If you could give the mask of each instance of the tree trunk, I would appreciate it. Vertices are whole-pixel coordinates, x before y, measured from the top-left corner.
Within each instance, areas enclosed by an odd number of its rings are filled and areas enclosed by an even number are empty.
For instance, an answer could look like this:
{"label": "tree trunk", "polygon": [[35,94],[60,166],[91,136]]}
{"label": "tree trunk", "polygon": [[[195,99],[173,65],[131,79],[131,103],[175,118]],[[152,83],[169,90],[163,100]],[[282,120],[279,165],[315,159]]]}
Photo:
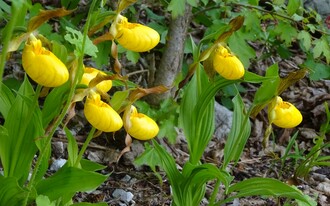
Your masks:
{"label": "tree trunk", "polygon": [[[156,62],[156,68],[154,80],[153,82],[149,82],[149,86],[163,85],[171,88],[176,77],[181,70],[182,66],[182,62],[184,49],[184,44],[186,39],[187,33],[188,28],[191,21],[192,13],[192,9],[190,5],[186,3],[185,11],[184,15],[176,18],[171,20],[167,37],[167,40],[163,54],[163,55],[158,66]],[[161,94],[148,95],[147,101],[152,104],[157,105],[163,100],[170,97],[173,92],[169,91],[168,92]]]}

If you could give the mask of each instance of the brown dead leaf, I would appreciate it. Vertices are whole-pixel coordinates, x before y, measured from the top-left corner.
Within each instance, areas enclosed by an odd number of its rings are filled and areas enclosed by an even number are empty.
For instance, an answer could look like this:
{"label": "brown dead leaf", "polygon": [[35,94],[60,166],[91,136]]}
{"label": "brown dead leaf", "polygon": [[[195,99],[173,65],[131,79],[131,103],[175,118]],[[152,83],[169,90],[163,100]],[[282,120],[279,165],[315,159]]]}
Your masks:
{"label": "brown dead leaf", "polygon": [[29,33],[35,30],[44,23],[48,21],[50,18],[59,17],[65,16],[70,14],[75,10],[67,10],[64,8],[57,8],[59,9],[47,10],[41,10],[39,14],[36,16],[30,19],[27,29]]}

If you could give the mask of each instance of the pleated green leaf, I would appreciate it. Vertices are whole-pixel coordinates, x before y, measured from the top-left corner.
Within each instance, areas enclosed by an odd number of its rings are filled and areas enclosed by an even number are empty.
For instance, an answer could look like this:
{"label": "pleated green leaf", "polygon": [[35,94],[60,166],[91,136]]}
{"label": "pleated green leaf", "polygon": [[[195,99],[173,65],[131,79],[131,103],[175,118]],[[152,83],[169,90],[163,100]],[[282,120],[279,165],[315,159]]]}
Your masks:
{"label": "pleated green leaf", "polygon": [[233,119],[232,123],[232,127],[229,134],[225,145],[224,152],[224,161],[222,167],[222,168],[226,168],[228,164],[232,161],[236,163],[239,159],[243,151],[248,138],[249,138],[251,127],[249,119],[249,116],[245,110],[245,107],[242,99],[240,95],[238,94],[233,98],[234,108]]}
{"label": "pleated green leaf", "polygon": [[20,206],[23,205],[24,200],[26,195],[27,195],[27,192],[21,188],[18,184],[17,179],[13,177],[3,177],[1,174],[0,176],[0,205]]}
{"label": "pleated green leaf", "polygon": [[[59,198],[65,197],[69,194],[73,194],[79,191],[81,192],[86,191],[93,190],[95,189],[106,180],[108,176],[93,172],[73,167],[64,166],[59,170],[52,176],[46,179],[42,180],[36,185],[36,189],[38,194],[45,195],[49,197],[50,201],[53,201]],[[65,202],[69,201],[61,199]]]}
{"label": "pleated green leaf", "polygon": [[15,98],[15,97],[8,87],[4,84],[1,81],[0,84],[0,112],[2,115],[4,119],[6,119],[9,111],[13,102],[14,102]]}
{"label": "pleated green leaf", "polygon": [[306,198],[302,192],[278,180],[269,178],[261,178],[257,177],[255,178],[247,179],[237,183],[231,186],[228,191],[228,194],[235,192],[235,195],[231,196],[220,202],[216,205],[221,205],[227,202],[229,202],[237,198],[252,196],[263,195],[277,197],[284,197],[292,199],[296,199],[301,201],[307,204],[312,206],[312,203]]}
{"label": "pleated green leaf", "polygon": [[10,176],[16,177],[18,180],[20,185],[24,184],[28,176],[32,161],[37,150],[35,139],[43,135],[41,113],[36,102],[35,103],[34,91],[26,76],[10,109],[6,120],[4,126],[7,130],[9,136],[3,136],[1,141],[6,149],[4,156],[1,157],[3,162],[4,173],[5,177]]}

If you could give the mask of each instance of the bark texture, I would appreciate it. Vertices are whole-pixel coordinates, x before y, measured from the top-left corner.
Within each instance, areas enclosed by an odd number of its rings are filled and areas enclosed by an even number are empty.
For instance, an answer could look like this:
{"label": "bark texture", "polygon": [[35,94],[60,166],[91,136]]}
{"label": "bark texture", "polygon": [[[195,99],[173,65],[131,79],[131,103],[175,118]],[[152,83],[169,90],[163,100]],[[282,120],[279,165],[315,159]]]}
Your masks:
{"label": "bark texture", "polygon": [[[184,43],[186,39],[187,35],[187,31],[191,20],[192,14],[190,5],[186,4],[185,11],[184,15],[183,15],[171,20],[167,37],[167,41],[165,47],[162,58],[158,65],[156,64],[156,68],[154,80],[153,82],[149,82],[150,86],[164,85],[171,88],[176,77],[182,67],[182,63],[184,48]],[[170,97],[173,92],[169,91],[162,94],[149,95],[147,101],[152,104],[157,105],[163,100]]]}

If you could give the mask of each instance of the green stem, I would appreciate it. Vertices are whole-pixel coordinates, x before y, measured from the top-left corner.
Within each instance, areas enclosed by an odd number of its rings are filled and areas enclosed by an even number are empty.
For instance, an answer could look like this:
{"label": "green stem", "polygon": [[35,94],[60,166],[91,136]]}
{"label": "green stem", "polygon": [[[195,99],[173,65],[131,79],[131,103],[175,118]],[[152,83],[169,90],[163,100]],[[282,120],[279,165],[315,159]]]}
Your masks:
{"label": "green stem", "polygon": [[[18,18],[19,12],[19,8],[18,8],[14,5],[16,5],[15,3],[12,7],[12,13],[11,18],[6,28],[6,31],[4,36],[2,52],[0,56],[0,82],[2,82],[2,78],[4,70],[6,60],[9,47],[9,45],[16,22]],[[1,86],[0,84],[0,88],[1,90]]]}
{"label": "green stem", "polygon": [[209,206],[213,206],[218,192],[221,182],[218,178],[214,187],[214,189],[209,200]]}
{"label": "green stem", "polygon": [[82,157],[86,150],[90,142],[91,141],[96,130],[94,126],[89,133],[79,153],[75,163],[74,166],[74,167],[78,167],[82,158]]}

